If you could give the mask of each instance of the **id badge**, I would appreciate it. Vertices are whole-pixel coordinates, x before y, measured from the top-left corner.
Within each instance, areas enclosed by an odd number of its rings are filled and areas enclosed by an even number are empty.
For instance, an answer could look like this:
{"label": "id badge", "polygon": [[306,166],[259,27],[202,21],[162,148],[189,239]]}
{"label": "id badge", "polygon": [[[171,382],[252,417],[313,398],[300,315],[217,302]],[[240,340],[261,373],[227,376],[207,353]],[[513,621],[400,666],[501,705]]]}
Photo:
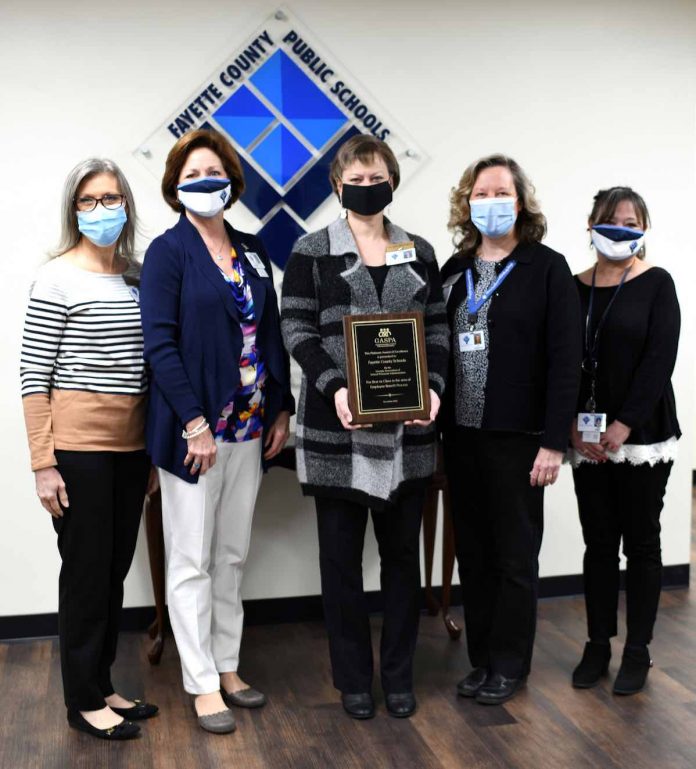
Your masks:
{"label": "id badge", "polygon": [[392,266],[406,263],[416,261],[415,243],[412,241],[402,243],[389,245],[386,249],[386,266]]}
{"label": "id badge", "polygon": [[598,430],[591,430],[589,431],[585,431],[581,433],[582,439],[585,443],[599,444],[601,439],[601,432]]}
{"label": "id badge", "polygon": [[464,352],[478,350],[484,350],[486,347],[484,330],[476,330],[459,333],[459,347],[461,352]]}
{"label": "id badge", "polygon": [[606,432],[606,413],[586,413],[582,412],[578,414],[577,423],[577,428],[579,432],[590,432],[595,431],[602,432]]}
{"label": "id badge", "polygon": [[267,278],[269,277],[264,264],[260,257],[254,252],[246,251],[245,256],[261,278]]}

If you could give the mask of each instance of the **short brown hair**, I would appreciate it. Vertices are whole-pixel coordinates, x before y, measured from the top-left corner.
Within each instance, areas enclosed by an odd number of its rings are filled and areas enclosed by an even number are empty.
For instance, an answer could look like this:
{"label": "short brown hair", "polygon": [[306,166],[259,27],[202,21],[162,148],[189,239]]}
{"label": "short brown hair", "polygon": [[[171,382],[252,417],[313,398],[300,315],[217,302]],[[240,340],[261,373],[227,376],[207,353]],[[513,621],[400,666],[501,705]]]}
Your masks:
{"label": "short brown hair", "polygon": [[464,253],[469,253],[475,250],[481,242],[481,234],[471,220],[469,199],[478,176],[485,169],[495,167],[505,167],[509,169],[513,177],[517,198],[520,205],[520,211],[515,224],[516,234],[520,242],[540,242],[546,234],[546,220],[535,197],[535,189],[527,176],[518,163],[511,158],[501,154],[495,154],[483,158],[471,164],[464,172],[457,187],[452,190],[450,197],[451,210],[448,227],[454,234],[454,243]]}
{"label": "short brown hair", "polygon": [[200,148],[208,148],[220,158],[227,177],[231,180],[231,196],[224,208],[226,209],[239,199],[244,190],[245,185],[242,167],[238,155],[229,141],[218,131],[211,129],[199,129],[184,134],[174,145],[167,156],[164,175],[162,181],[161,190],[166,203],[176,212],[182,211],[182,207],[177,195],[177,187],[180,175],[190,153],[194,150]]}
{"label": "short brown hair", "polygon": [[372,161],[376,154],[383,159],[387,167],[389,174],[393,181],[393,190],[397,188],[400,182],[400,171],[397,159],[390,147],[383,141],[369,134],[359,134],[349,139],[341,145],[331,164],[330,171],[330,181],[334,192],[338,193],[337,183],[341,178],[343,171],[355,161],[359,161],[366,164]]}

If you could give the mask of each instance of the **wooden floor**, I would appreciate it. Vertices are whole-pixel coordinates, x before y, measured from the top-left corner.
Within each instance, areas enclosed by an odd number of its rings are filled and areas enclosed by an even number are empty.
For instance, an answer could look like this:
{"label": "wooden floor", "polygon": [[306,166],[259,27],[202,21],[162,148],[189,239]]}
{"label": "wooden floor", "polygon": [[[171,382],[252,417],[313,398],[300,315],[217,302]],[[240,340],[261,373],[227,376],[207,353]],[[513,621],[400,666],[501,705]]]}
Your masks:
{"label": "wooden floor", "polygon": [[[62,703],[57,640],[0,644],[0,769],[286,769],[387,769],[482,769],[506,767],[512,769],[693,769],[696,765],[696,597],[686,589],[664,592],[652,654],[655,664],[644,693],[621,699],[611,694],[611,678],[589,692],[574,690],[569,683],[570,672],[579,659],[585,634],[584,606],[581,598],[548,599],[541,602],[534,668],[527,688],[504,707],[483,707],[455,696],[454,683],[469,670],[463,642],[449,641],[439,618],[423,617],[416,659],[418,712],[410,721],[388,718],[380,692],[376,719],[359,723],[344,716],[330,678],[326,641],[321,623],[250,627],[245,631],[242,675],[269,695],[269,706],[259,711],[238,711],[238,732],[229,736],[207,735],[197,727],[180,684],[180,672],[174,644],[169,640],[160,667],[147,665],[145,636],[124,633],[114,676],[120,692],[134,696],[144,694],[162,708],[160,716],[144,724],[142,737],[130,743],[107,744],[67,728]],[[615,640],[611,674],[616,674],[621,648],[621,639]],[[380,622],[374,621],[375,642]]]}

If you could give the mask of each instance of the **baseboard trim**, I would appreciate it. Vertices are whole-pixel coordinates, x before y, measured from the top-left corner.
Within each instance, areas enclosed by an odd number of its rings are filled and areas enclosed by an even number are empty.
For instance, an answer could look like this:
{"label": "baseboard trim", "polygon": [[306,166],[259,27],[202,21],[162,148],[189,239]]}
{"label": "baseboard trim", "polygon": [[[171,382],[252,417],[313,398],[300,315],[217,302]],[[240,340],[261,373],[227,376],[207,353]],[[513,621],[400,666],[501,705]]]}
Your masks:
{"label": "baseboard trim", "polygon": [[[276,624],[320,620],[323,616],[321,595],[249,600],[244,602],[246,625]],[[57,613],[0,616],[0,640],[5,641],[35,638],[53,637],[57,635]],[[540,583],[540,598],[550,598],[583,594],[583,580],[581,574],[541,578]],[[155,607],[133,607],[122,610],[121,630],[135,632],[144,631],[155,618]],[[689,587],[690,564],[668,565],[663,568],[663,589]],[[366,597],[369,611],[375,613],[381,611],[381,591],[368,591]],[[452,606],[459,606],[461,602],[460,586],[452,586],[451,600]],[[439,601],[442,591],[442,587],[434,587],[433,592]],[[626,572],[621,573],[621,585],[623,590]],[[425,608],[425,594],[423,590],[423,604]]]}

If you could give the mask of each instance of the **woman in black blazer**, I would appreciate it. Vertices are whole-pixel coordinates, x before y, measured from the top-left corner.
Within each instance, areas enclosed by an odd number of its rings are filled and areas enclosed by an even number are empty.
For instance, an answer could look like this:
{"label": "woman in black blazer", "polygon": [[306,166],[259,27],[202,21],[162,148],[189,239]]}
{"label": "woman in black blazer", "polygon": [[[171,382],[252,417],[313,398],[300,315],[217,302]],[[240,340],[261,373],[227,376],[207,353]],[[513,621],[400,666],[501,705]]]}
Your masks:
{"label": "woman in black blazer", "polygon": [[[582,660],[572,675],[575,688],[591,688],[607,673],[611,653],[610,638],[616,635],[619,582],[619,549],[621,538],[627,562],[626,587],[627,637],[620,668],[613,689],[616,694],[634,694],[644,687],[651,663],[649,651],[661,589],[660,515],[667,483],[677,451],[677,441],[681,434],[670,378],[675,364],[680,330],[680,310],[674,283],[668,272],[645,261],[643,235],[650,222],[645,200],[630,188],[616,187],[597,193],[588,223],[598,262],[575,278],[584,320],[585,352],[578,405],[579,419],[573,421],[571,459],[585,545],[584,570],[588,636]],[[579,431],[591,410],[600,416],[600,429]]]}
{"label": "woman in black blazer", "polygon": [[495,154],[469,166],[452,195],[450,225],[460,250],[443,266],[442,275],[452,337],[449,379],[440,420],[453,507],[457,553],[463,596],[469,656],[474,669],[458,685],[459,695],[476,698],[480,704],[500,704],[514,695],[529,673],[535,632],[539,550],[543,537],[543,488],[555,482],[566,447],[577,394],[581,356],[578,329],[579,305],[571,274],[563,257],[540,243],[547,227],[526,175],[513,159]]}
{"label": "woman in black blazer", "polygon": [[158,470],[162,489],[169,613],[182,664],[185,689],[195,697],[194,706],[201,727],[212,732],[231,732],[236,725],[227,705],[258,707],[265,703],[265,696],[247,686],[237,675],[243,620],[241,585],[262,463],[278,455],[287,439],[289,417],[293,407],[289,381],[289,362],[281,341],[278,309],[270,262],[259,238],[236,230],[224,221],[224,212],[242,194],[244,183],[240,162],[230,143],[216,131],[198,130],[184,135],[168,154],[162,189],[166,203],[182,213],[178,224],[153,241],[145,257],[140,290],[145,352],[153,374],[146,436],[147,448]]}

